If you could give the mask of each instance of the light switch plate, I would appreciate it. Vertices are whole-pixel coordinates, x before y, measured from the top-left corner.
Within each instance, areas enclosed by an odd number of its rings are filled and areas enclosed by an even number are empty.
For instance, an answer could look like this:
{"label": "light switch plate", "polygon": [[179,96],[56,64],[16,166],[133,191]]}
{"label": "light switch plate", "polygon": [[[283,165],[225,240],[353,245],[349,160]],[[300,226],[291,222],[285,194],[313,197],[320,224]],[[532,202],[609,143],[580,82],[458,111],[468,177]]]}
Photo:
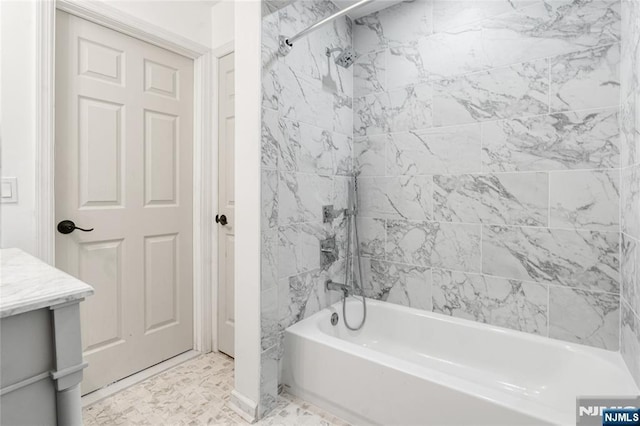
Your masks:
{"label": "light switch plate", "polygon": [[2,177],[0,184],[0,197],[1,203],[17,203],[17,178],[13,177]]}

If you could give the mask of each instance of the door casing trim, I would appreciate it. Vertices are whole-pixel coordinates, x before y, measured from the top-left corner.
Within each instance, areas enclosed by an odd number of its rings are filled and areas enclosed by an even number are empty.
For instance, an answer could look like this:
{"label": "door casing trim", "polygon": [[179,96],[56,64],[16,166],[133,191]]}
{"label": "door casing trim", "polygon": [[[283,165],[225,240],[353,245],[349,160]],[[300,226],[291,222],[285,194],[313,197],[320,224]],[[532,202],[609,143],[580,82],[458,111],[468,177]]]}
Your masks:
{"label": "door casing trim", "polygon": [[213,272],[214,257],[213,242],[217,240],[217,233],[212,224],[212,213],[217,206],[217,162],[213,162],[213,153],[217,151],[217,138],[212,138],[212,52],[210,48],[190,40],[100,2],[78,2],[70,0],[44,0],[37,2],[36,15],[36,176],[36,244],[38,257],[53,266],[55,259],[55,189],[54,185],[55,167],[54,149],[55,137],[55,26],[56,10],[60,10],[189,58],[194,61],[194,145],[193,170],[194,174],[193,237],[194,350],[205,353],[217,349],[217,329],[214,325],[213,304],[218,286],[217,277]]}
{"label": "door casing trim", "polygon": [[[219,89],[218,85],[219,69],[219,63],[221,58],[235,51],[235,46],[233,40],[227,43],[218,47],[213,50],[214,63],[213,66],[212,79],[216,86],[213,94],[212,109],[212,117],[217,117],[213,122],[213,133],[218,141],[219,122],[217,118],[219,110]],[[211,304],[217,309],[220,302],[219,291],[221,283],[218,276],[219,266],[217,262],[223,261],[218,252],[218,240],[219,236],[218,227],[214,227],[214,244],[212,244],[212,249],[214,262],[216,262],[215,267],[216,274],[215,279],[219,284],[215,289],[212,295]],[[215,180],[216,184],[213,193],[215,198],[214,203],[218,212],[218,201],[219,191],[218,184],[219,178],[216,173]],[[212,154],[212,163],[216,165],[216,170],[219,172],[218,164],[219,160],[219,154],[218,150],[219,146],[218,144]],[[212,322],[214,329],[214,334],[218,336],[218,315],[212,315]],[[214,340],[213,351],[218,351],[218,339]]]}

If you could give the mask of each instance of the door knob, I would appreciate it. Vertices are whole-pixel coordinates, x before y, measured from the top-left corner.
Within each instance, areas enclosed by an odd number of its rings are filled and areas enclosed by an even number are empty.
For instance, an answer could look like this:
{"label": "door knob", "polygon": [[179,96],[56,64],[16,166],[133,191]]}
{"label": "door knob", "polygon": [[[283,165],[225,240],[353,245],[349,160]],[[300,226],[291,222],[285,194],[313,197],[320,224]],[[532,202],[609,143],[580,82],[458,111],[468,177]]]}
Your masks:
{"label": "door knob", "polygon": [[220,223],[223,226],[227,225],[228,222],[226,217],[223,213],[223,215],[216,215],[215,219],[216,223]]}
{"label": "door knob", "polygon": [[69,220],[64,220],[60,222],[59,222],[57,226],[58,233],[59,232],[63,234],[68,234],[72,232],[77,229],[84,232],[89,232],[94,230],[94,228],[89,229],[85,229],[77,227],[73,221]]}

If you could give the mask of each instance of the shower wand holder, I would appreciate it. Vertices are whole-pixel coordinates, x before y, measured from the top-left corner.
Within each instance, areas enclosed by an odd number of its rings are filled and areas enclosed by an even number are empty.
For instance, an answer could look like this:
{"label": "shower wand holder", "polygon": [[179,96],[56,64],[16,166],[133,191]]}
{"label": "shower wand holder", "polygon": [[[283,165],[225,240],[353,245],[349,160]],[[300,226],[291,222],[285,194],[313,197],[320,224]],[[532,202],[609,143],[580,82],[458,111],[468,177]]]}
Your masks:
{"label": "shower wand holder", "polygon": [[337,218],[344,214],[346,216],[350,216],[354,214],[354,210],[344,209],[335,209],[333,205],[326,205],[322,207],[322,217],[323,223],[331,223]]}
{"label": "shower wand holder", "polygon": [[322,207],[322,215],[323,223],[330,223],[334,220],[336,216],[336,212],[333,205],[325,205],[323,206]]}

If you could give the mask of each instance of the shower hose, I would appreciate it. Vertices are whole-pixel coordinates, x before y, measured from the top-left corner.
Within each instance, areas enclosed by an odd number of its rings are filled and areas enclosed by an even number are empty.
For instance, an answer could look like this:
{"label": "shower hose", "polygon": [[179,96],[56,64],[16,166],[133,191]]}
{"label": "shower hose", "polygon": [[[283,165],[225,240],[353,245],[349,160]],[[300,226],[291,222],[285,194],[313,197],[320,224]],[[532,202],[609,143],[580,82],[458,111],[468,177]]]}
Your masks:
{"label": "shower hose", "polygon": [[[343,292],[343,316],[345,325],[349,330],[356,331],[361,329],[365,323],[367,315],[366,300],[362,283],[363,282],[362,273],[361,260],[359,251],[360,243],[359,245],[358,227],[356,222],[357,212],[357,175],[353,175],[353,191],[349,190],[349,207],[354,207],[350,212],[348,207],[346,212],[347,222],[347,253],[345,273],[345,285],[349,284],[349,277],[351,276],[352,287],[355,295],[356,287],[359,287],[362,299],[363,311],[363,315],[362,320],[357,327],[352,327],[347,320],[346,311],[346,301],[348,296],[347,292]],[[359,281],[355,280],[354,274],[350,274],[352,258],[354,255],[357,259],[358,275]],[[355,252],[352,257],[351,249],[351,233],[352,221],[354,226]]]}

